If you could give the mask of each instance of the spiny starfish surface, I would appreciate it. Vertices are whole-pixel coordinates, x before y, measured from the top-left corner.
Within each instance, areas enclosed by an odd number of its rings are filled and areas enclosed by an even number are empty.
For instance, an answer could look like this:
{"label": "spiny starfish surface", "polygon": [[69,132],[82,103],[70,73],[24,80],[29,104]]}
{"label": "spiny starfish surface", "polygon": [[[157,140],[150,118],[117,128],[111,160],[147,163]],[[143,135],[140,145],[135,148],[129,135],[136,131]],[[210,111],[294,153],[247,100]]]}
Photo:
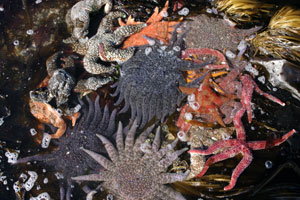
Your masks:
{"label": "spiny starfish surface", "polygon": [[177,139],[164,148],[159,149],[160,145],[160,129],[157,130],[153,143],[145,148],[145,141],[147,137],[152,130],[154,126],[150,127],[140,134],[136,140],[134,139],[137,127],[137,123],[136,119],[127,134],[124,145],[122,124],[120,121],[116,138],[117,150],[112,143],[102,135],[97,135],[98,137],[103,143],[111,160],[110,160],[103,156],[92,151],[82,148],[84,151],[106,169],[97,174],[93,174],[75,177],[71,178],[74,180],[81,181],[101,181],[103,182],[102,186],[118,199],[125,200],[156,200],[160,199],[177,200],[183,200],[185,199],[180,193],[165,185],[166,184],[184,180],[190,171],[182,174],[176,173],[167,173],[166,170],[178,157],[181,154],[187,150],[186,148],[171,153],[179,139]]}

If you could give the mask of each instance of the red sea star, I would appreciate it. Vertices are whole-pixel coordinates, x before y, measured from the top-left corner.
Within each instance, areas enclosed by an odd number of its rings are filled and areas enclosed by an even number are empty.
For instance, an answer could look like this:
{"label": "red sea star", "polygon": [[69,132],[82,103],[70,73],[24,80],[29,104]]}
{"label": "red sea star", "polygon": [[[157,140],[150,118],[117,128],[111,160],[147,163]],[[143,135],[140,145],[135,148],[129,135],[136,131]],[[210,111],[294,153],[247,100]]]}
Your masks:
{"label": "red sea star", "polygon": [[[196,177],[200,177],[204,175],[208,169],[210,165],[215,163],[235,156],[240,153],[243,154],[243,158],[234,170],[229,184],[224,188],[225,191],[230,190],[235,186],[237,179],[240,175],[250,164],[253,158],[251,150],[259,150],[269,148],[280,145],[282,143],[295,133],[295,130],[293,129],[282,137],[278,139],[263,141],[253,141],[247,142],[241,139],[234,139],[224,140],[217,142],[213,144],[206,150],[198,150],[194,149],[189,151],[190,154],[196,153],[195,154],[205,155],[216,154],[209,158],[208,159],[205,164],[202,171]],[[218,150],[223,150],[219,153],[215,154]]]}
{"label": "red sea star", "polygon": [[257,85],[248,74],[246,74],[239,77],[242,82],[242,86],[243,84],[241,95],[241,101],[242,107],[236,114],[233,121],[236,129],[237,138],[245,140],[246,138],[245,130],[241,121],[242,116],[244,115],[245,111],[247,111],[248,119],[249,123],[251,123],[252,119],[251,101],[253,92],[254,90],[261,95],[262,95],[271,100],[283,106],[286,104],[284,103],[275,97],[260,90],[258,86]]}
{"label": "red sea star", "polygon": [[295,133],[294,129],[287,133],[282,138],[265,141],[256,141],[246,142],[246,135],[241,119],[247,109],[248,119],[250,124],[252,119],[251,100],[254,89],[258,93],[279,104],[283,106],[286,105],[275,97],[260,90],[257,85],[252,79],[249,75],[246,74],[239,77],[241,81],[243,86],[241,94],[241,101],[242,107],[236,114],[233,121],[236,129],[236,135],[237,139],[222,140],[213,144],[206,150],[198,150],[194,149],[189,151],[189,153],[194,153],[202,155],[206,155],[215,154],[207,160],[201,172],[196,177],[200,177],[204,175],[208,169],[211,164],[233,157],[240,153],[243,154],[243,158],[232,173],[232,177],[230,182],[228,186],[224,187],[224,190],[230,190],[235,186],[237,179],[240,175],[250,164],[253,158],[252,155],[251,150],[259,150],[269,148],[280,145],[282,143]]}
{"label": "red sea star", "polygon": [[[192,113],[196,115],[201,115],[211,120],[216,121],[225,128],[225,125],[223,121],[220,113],[218,109],[225,103],[230,101],[236,98],[236,96],[231,94],[218,95],[212,88],[211,89],[210,82],[211,75],[209,72],[205,77],[202,84],[201,84],[199,88],[192,88],[179,86],[179,89],[183,92],[189,95],[194,95],[194,99],[196,99],[192,102],[189,102],[189,106],[186,108],[186,112],[188,112]],[[196,120],[191,120],[190,123],[196,122]]]}

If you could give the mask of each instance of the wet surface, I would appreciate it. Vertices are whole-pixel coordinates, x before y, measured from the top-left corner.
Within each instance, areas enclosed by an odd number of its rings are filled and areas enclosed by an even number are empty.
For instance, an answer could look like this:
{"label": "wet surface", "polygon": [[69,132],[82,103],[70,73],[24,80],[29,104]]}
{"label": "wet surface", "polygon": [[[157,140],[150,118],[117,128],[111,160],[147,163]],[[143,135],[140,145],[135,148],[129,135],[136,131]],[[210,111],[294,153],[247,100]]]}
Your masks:
{"label": "wet surface", "polygon": [[[19,199],[24,195],[24,200],[47,191],[53,199],[59,199],[60,184],[64,184],[60,179],[59,175],[50,172],[47,165],[38,164],[34,161],[30,164],[14,165],[8,162],[9,158],[14,159],[12,155],[18,154],[24,157],[37,154],[42,150],[38,142],[41,138],[32,135],[32,128],[37,129],[38,121],[31,114],[29,110],[29,91],[34,90],[37,86],[47,75],[45,64],[47,58],[57,51],[62,50],[69,51],[69,48],[61,41],[69,36],[65,22],[66,11],[77,1],[65,1],[61,0],[49,1],[29,0],[17,1],[1,0],[0,5],[0,159],[0,194],[2,200]],[[172,185],[178,190],[185,194],[188,199],[213,199],[217,198],[242,199],[248,198],[257,199],[275,198],[300,197],[299,191],[300,185],[300,157],[300,102],[291,95],[288,91],[273,87],[269,82],[263,83],[256,80],[262,90],[267,91],[285,102],[286,106],[282,107],[254,94],[254,103],[258,106],[254,111],[255,119],[249,125],[245,115],[242,120],[247,131],[247,140],[258,140],[279,135],[273,132],[282,134],[292,129],[296,129],[297,133],[285,143],[272,149],[252,152],[255,158],[250,166],[239,179],[236,188],[228,192],[223,192],[224,180],[229,180],[232,170],[240,160],[240,156],[213,165],[200,186],[193,186],[189,183],[177,183]],[[203,39],[204,34],[199,35],[198,29],[204,29],[198,22],[193,22],[188,25],[191,29],[187,36],[186,42],[188,47],[209,47],[221,50],[225,48],[234,51],[238,43],[238,39],[244,37],[243,31],[235,30],[231,36],[237,40],[221,45],[216,39],[212,47],[208,41],[196,42]],[[137,19],[143,21],[150,16],[155,6],[163,7],[165,1],[126,1],[120,0],[114,4]],[[34,171],[39,175],[32,190],[28,192],[23,189],[17,194],[21,195],[17,198],[13,187],[14,183],[24,181],[20,177],[22,173],[30,176],[29,171]],[[197,16],[208,3],[201,1],[186,1],[185,7],[190,9],[189,16]],[[108,85],[98,90],[101,95],[101,107],[109,101],[111,110],[114,99],[108,95],[113,91]],[[74,184],[72,190],[72,199],[84,199],[86,194],[82,190],[78,184]],[[174,123],[179,113],[175,113],[175,117],[171,116],[168,121],[169,129],[174,136],[177,132]],[[175,1],[170,4],[169,19],[178,19],[180,15],[172,9],[177,6]],[[98,192],[93,199],[100,199],[105,198],[105,194]],[[209,19],[205,14],[205,23],[213,23],[218,19],[214,18]],[[221,29],[214,34],[225,35],[231,34]],[[127,122],[127,115],[119,117]],[[48,152],[53,151],[54,147],[50,145]],[[260,70],[260,75],[266,75],[264,70]],[[187,160],[190,155],[186,154],[183,159]],[[200,20],[201,16],[192,19]],[[98,184],[90,184],[94,188]],[[213,28],[206,30],[212,32]],[[48,126],[46,130],[52,130]]]}

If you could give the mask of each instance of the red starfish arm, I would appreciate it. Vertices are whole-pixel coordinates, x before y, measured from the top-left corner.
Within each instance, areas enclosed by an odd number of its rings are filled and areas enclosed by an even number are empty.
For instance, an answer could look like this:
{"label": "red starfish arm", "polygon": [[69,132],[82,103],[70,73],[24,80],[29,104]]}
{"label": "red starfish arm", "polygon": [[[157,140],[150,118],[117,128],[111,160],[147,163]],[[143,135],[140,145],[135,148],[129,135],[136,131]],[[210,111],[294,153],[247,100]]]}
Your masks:
{"label": "red starfish arm", "polygon": [[294,128],[293,130],[292,130],[284,135],[280,138],[271,140],[261,141],[253,141],[247,142],[248,147],[254,150],[258,150],[265,149],[280,145],[280,144],[284,142],[296,132]]}
{"label": "red starfish arm", "polygon": [[224,188],[225,191],[230,190],[234,187],[236,183],[238,178],[243,171],[249,166],[253,158],[252,154],[250,150],[246,145],[243,145],[239,148],[235,149],[240,151],[235,154],[241,153],[243,154],[243,158],[242,159],[236,167],[233,172],[231,178],[230,183],[226,186]]}
{"label": "red starfish arm", "polygon": [[202,177],[206,172],[211,165],[220,161],[227,160],[225,159],[231,158],[240,153],[240,146],[235,146],[233,147],[215,155],[214,155],[207,159],[202,170],[196,177]]}
{"label": "red starfish arm", "polygon": [[214,107],[210,109],[210,116],[211,114],[214,118],[221,126],[226,127],[221,116],[221,115],[216,106],[214,106]]}
{"label": "red starfish arm", "polygon": [[255,91],[261,95],[262,95],[274,102],[280,104],[281,106],[285,106],[285,103],[280,100],[277,98],[269,94],[262,91],[253,80],[253,83],[255,87]]}
{"label": "red starfish arm", "polygon": [[222,148],[226,148],[237,145],[241,143],[239,140],[234,139],[231,139],[227,140],[223,140],[213,143],[208,149],[204,150],[192,149],[187,152],[191,154],[193,153],[203,155],[207,155],[214,154],[215,151]]}
{"label": "red starfish arm", "polygon": [[252,97],[254,88],[255,87],[255,83],[249,75],[246,74],[240,77],[243,86],[242,91],[241,98],[241,102],[246,109],[247,110],[247,114],[249,123],[253,122],[252,121],[252,117],[251,102]]}
{"label": "red starfish arm", "polygon": [[245,142],[246,138],[246,135],[244,127],[242,122],[241,119],[244,114],[246,110],[244,106],[242,106],[242,108],[238,111],[234,117],[233,122],[236,129],[236,135],[237,139],[244,140]]}

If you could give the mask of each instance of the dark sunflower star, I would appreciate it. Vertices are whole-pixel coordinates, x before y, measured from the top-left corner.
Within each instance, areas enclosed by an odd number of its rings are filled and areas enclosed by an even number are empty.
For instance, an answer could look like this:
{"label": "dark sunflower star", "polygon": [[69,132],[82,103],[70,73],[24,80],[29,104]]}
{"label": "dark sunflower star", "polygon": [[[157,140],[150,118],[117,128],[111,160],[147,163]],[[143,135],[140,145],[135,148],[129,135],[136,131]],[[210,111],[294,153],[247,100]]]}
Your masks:
{"label": "dark sunflower star", "polygon": [[[39,161],[40,166],[47,166],[50,172],[59,172],[63,177],[63,178],[60,190],[60,199],[70,200],[71,196],[71,183],[72,185],[71,177],[80,175],[89,171],[97,171],[101,168],[92,158],[86,158],[86,154],[79,149],[79,147],[88,147],[99,153],[105,153],[105,149],[101,146],[99,141],[96,138],[96,133],[104,134],[107,138],[112,138],[116,128],[115,124],[116,110],[109,112],[108,106],[105,106],[104,111],[101,111],[100,102],[99,103],[100,97],[98,95],[94,102],[88,96],[86,99],[87,103],[79,99],[79,102],[82,108],[80,111],[81,116],[74,127],[69,126],[63,136],[57,140],[53,140],[57,147],[53,152],[40,154],[21,158],[17,160],[16,164],[26,163],[32,161]],[[62,187],[65,183],[67,187],[67,191]]]}
{"label": "dark sunflower star", "polygon": [[117,150],[112,143],[102,135],[97,135],[104,145],[111,160],[109,160],[105,157],[92,151],[82,148],[90,156],[106,169],[100,173],[80,176],[71,178],[74,180],[79,181],[99,181],[103,182],[102,185],[107,191],[119,200],[156,200],[160,199],[177,200],[183,200],[185,199],[180,193],[165,185],[166,184],[184,180],[187,176],[189,171],[180,174],[178,173],[167,173],[166,170],[187,148],[185,148],[172,152],[177,143],[178,139],[175,140],[170,144],[165,147],[160,149],[160,128],[157,129],[153,143],[148,151],[143,151],[143,145],[147,137],[151,132],[154,126],[149,127],[134,140],[137,127],[137,121],[136,119],[127,134],[124,145],[122,124],[120,121],[119,124],[116,139]]}
{"label": "dark sunflower star", "polygon": [[176,28],[173,32],[171,40],[168,46],[163,45],[161,42],[148,38],[150,45],[138,47],[138,49],[135,55],[121,65],[121,75],[118,82],[117,82],[112,86],[117,88],[112,96],[119,96],[115,105],[120,105],[124,99],[125,105],[120,113],[126,112],[131,107],[131,119],[136,118],[138,123],[142,127],[150,120],[155,117],[163,122],[166,116],[173,113],[186,95],[181,92],[178,88],[179,85],[183,86],[187,84],[181,71],[193,70],[201,68],[210,63],[195,63],[180,59],[181,50],[183,46],[185,33],[177,38],[177,31]]}

